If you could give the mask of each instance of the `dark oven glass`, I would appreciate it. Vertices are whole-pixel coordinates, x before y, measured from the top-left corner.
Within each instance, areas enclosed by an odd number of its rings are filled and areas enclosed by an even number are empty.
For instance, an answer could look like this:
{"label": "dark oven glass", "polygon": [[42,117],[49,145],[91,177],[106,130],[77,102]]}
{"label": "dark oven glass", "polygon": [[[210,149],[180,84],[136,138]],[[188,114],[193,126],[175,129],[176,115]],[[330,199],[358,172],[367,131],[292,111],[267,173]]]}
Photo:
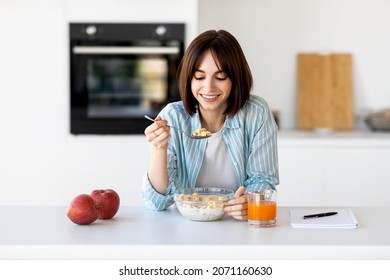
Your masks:
{"label": "dark oven glass", "polygon": [[142,134],[145,128],[150,122],[144,118],[144,114],[155,117],[162,108],[169,102],[179,100],[176,76],[177,69],[183,55],[184,47],[184,24],[81,24],[71,23],[70,28],[70,40],[71,114],[71,133],[76,134]]}

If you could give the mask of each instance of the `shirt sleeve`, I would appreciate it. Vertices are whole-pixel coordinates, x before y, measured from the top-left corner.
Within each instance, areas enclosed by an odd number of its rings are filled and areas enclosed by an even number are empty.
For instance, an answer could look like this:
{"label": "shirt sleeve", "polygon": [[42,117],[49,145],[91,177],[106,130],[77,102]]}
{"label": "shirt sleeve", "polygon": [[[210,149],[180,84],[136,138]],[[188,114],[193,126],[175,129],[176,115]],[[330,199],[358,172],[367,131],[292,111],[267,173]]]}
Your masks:
{"label": "shirt sleeve", "polygon": [[173,194],[173,190],[174,188],[172,183],[170,183],[165,194],[161,194],[156,191],[152,185],[148,177],[148,173],[146,171],[145,173],[142,180],[142,198],[146,207],[150,209],[160,211],[165,210],[169,207],[174,203]]}
{"label": "shirt sleeve", "polygon": [[[172,145],[172,141],[170,141],[167,152],[168,185],[167,190],[165,194],[161,194],[155,190],[150,181],[148,176],[148,172],[145,173],[142,179],[142,189],[141,193],[144,204],[147,208],[154,210],[160,211],[165,210],[169,207],[174,204],[174,200],[173,196],[175,189],[177,178],[177,158]],[[165,119],[166,118],[164,112],[167,110],[163,110],[160,115]]]}
{"label": "shirt sleeve", "polygon": [[278,157],[277,148],[277,126],[273,116],[266,103],[264,103],[264,109],[258,122],[259,126],[254,128],[255,130],[248,158],[246,173],[247,178],[244,183],[247,191],[269,187],[275,188],[279,183]]}

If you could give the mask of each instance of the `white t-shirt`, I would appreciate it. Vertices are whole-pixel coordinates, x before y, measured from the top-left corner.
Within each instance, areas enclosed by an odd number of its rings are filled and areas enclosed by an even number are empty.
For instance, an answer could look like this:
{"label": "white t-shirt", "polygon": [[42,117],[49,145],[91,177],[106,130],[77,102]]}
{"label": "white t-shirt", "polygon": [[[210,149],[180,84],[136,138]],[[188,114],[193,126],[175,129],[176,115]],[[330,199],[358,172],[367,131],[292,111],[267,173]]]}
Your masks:
{"label": "white t-shirt", "polygon": [[211,137],[209,137],[202,164],[196,183],[196,187],[211,187],[228,188],[236,191],[238,187],[233,165],[227,148],[222,138],[222,128],[219,132],[213,133]]}

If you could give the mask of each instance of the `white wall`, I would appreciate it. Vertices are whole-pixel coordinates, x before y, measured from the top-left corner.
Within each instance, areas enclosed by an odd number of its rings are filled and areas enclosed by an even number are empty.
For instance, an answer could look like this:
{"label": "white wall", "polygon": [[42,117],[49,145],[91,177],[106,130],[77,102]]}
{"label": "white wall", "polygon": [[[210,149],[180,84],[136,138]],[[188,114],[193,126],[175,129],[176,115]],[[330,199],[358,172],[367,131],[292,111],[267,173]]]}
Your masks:
{"label": "white wall", "polygon": [[[245,0],[238,1],[231,0],[200,0],[200,11],[199,32],[209,29],[225,29],[233,33],[241,43],[253,72],[254,80],[254,93],[265,97],[272,108],[281,111],[281,128],[296,128],[296,65],[295,60],[297,52],[350,52],[353,56],[354,95],[355,110],[358,115],[367,109],[377,110],[386,107],[390,107],[390,85],[388,76],[390,61],[390,1],[382,0]],[[363,127],[361,123],[356,123],[357,127]]]}
{"label": "white wall", "polygon": [[61,0],[65,2],[65,12],[67,21],[78,22],[163,22],[186,22],[186,45],[198,34],[198,0],[111,0]]}
{"label": "white wall", "polygon": [[0,0],[0,127],[1,131],[0,146],[0,204],[33,204],[60,205],[68,204],[73,197],[80,193],[87,193],[96,188],[115,188],[122,198],[122,204],[141,204],[140,189],[141,178],[147,167],[149,147],[143,136],[75,136],[69,134],[68,22],[73,21],[85,22],[89,21],[106,22],[185,22],[188,41],[197,34],[198,16],[198,0],[142,0],[112,0],[108,1],[96,0]]}
{"label": "white wall", "polygon": [[[67,204],[77,194],[90,192],[93,188],[108,187],[114,188],[120,193],[123,204],[140,204],[140,182],[147,165],[149,148],[143,136],[74,136],[69,134],[69,106],[67,21],[185,21],[191,38],[196,34],[199,20],[199,31],[211,28],[224,28],[232,31],[240,41],[247,54],[255,79],[255,91],[266,98],[274,109],[280,109],[283,127],[295,127],[295,56],[297,51],[351,51],[354,56],[355,91],[357,107],[365,106],[377,108],[390,104],[390,85],[387,78],[390,61],[390,16],[390,1],[381,0],[305,0],[241,0],[109,0],[0,0],[0,7],[0,182],[0,204]],[[200,15],[198,20],[198,2]]]}

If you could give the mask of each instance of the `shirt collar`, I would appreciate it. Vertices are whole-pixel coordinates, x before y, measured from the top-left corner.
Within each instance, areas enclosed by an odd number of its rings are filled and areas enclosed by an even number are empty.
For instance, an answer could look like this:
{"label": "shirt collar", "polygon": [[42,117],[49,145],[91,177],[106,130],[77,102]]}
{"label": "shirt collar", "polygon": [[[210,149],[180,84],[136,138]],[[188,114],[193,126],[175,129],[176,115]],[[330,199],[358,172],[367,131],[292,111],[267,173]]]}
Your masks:
{"label": "shirt collar", "polygon": [[225,122],[225,126],[226,128],[235,129],[240,127],[241,125],[242,127],[242,121],[239,117],[239,114],[237,114],[232,117],[228,117]]}

